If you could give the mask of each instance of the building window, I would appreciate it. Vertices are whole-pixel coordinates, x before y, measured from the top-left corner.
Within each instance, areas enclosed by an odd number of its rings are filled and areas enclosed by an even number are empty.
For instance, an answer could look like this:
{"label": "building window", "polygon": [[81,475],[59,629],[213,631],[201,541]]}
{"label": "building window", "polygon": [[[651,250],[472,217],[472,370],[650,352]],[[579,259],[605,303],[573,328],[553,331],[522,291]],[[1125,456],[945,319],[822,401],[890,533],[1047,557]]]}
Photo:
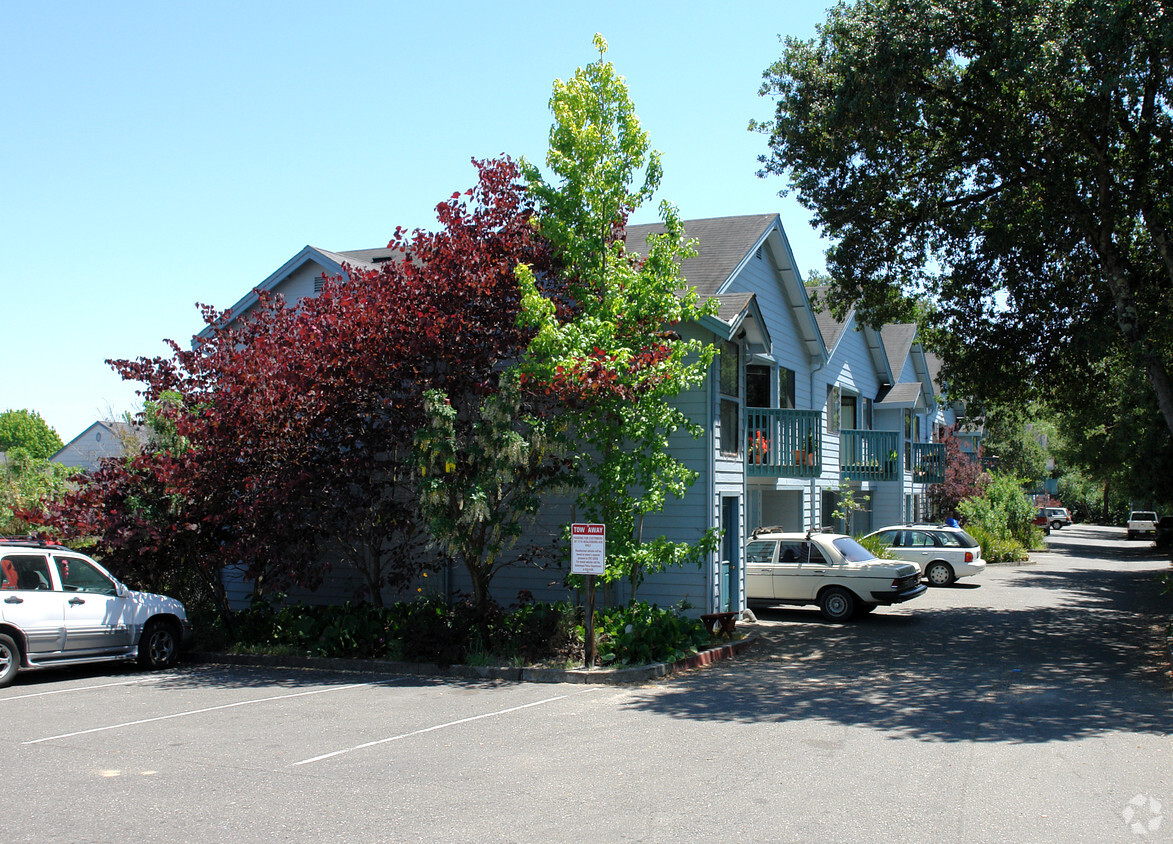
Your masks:
{"label": "building window", "polygon": [[732,342],[726,341],[722,344],[720,356],[720,392],[724,395],[739,398],[740,345]]}
{"label": "building window", "polygon": [[770,394],[770,377],[771,371],[769,367],[760,365],[746,365],[746,406],[751,407],[767,408],[771,407]]}
{"label": "building window", "polygon": [[720,439],[720,449],[723,455],[734,456],[740,454],[739,417],[739,405],[737,401],[722,399],[720,403],[721,422]]}
{"label": "building window", "polygon": [[785,409],[794,409],[797,407],[796,402],[796,393],[795,389],[796,381],[795,371],[784,368],[779,368],[779,407]]}
{"label": "building window", "polygon": [[841,401],[841,428],[847,430],[854,430],[859,428],[857,397],[844,395]]}
{"label": "building window", "polygon": [[720,450],[723,455],[735,456],[740,454],[740,403],[738,399],[740,395],[740,345],[726,341],[721,346],[719,365],[719,389],[722,396],[720,403]]}

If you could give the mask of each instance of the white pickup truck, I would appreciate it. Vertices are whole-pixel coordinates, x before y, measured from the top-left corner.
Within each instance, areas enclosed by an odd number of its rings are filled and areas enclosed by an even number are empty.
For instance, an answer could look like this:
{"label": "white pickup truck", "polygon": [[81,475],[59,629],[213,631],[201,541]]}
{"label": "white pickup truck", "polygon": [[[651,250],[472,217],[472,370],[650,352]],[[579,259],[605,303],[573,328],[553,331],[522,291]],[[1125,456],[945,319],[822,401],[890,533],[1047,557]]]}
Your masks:
{"label": "white pickup truck", "polygon": [[1158,517],[1154,511],[1132,511],[1127,522],[1127,539],[1131,540],[1140,536],[1150,535],[1155,536]]}

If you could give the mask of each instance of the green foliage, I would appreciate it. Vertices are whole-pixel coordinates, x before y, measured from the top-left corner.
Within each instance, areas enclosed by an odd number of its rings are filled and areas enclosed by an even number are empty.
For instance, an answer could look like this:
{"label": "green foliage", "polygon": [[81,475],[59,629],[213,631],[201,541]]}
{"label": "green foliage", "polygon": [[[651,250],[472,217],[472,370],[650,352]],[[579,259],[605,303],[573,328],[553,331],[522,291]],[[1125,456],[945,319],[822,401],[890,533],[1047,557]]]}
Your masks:
{"label": "green foliage", "polygon": [[814,40],[787,39],[781,58],[767,70],[760,93],[777,100],[773,119],[756,127],[770,134],[763,170],[785,176],[831,241],[826,265],[835,283],[830,302],[841,312],[855,302],[860,319],[875,324],[908,321],[914,296],[929,299],[937,306],[930,316],[955,394],[1020,402],[1034,391],[1059,394],[1078,382],[1088,348],[1099,359],[1118,340],[1122,364],[1147,382],[1145,390],[1157,397],[1166,439],[1173,428],[1173,253],[1169,234],[1173,228],[1173,80],[1169,56],[1173,19],[1164,0],[1011,2],[978,0],[858,0],[834,5]]}
{"label": "green foliage", "polygon": [[44,501],[57,499],[69,489],[68,481],[78,470],[35,456],[22,447],[14,447],[7,452],[4,465],[0,467],[0,534],[14,535],[27,533],[42,528],[41,523],[33,516],[31,521],[20,514],[39,512]]}
{"label": "green foliage", "polygon": [[[966,529],[982,546],[984,552],[994,554],[1025,553],[1021,550],[1041,545],[1041,532],[1032,523],[1037,510],[1030,498],[1023,492],[1020,478],[994,471],[981,496],[964,500],[957,507]],[[978,533],[982,534],[986,541],[979,538]],[[1018,560],[1024,557],[1009,557]],[[992,550],[987,551],[987,543]]]}
{"label": "green foliage", "polygon": [[[965,530],[979,543],[984,559],[990,563],[1000,563],[1024,561],[1028,559],[1028,548],[1014,538],[991,532],[977,524],[966,524]],[[1032,542],[1031,547],[1038,547],[1041,543],[1041,531],[1036,542]]]}
{"label": "green foliage", "polygon": [[[426,598],[382,608],[366,604],[344,604],[340,606],[278,605],[258,598],[248,610],[237,613],[234,626],[238,639],[234,649],[239,652],[280,653],[339,658],[371,658],[447,664],[533,664],[552,661],[560,663],[582,653],[584,632],[581,609],[566,603],[524,603],[507,612],[494,604],[487,621],[470,602],[449,606],[437,598]],[[673,661],[692,655],[712,641],[702,623],[679,612],[641,603],[626,607],[601,610],[595,615],[601,664],[622,665]]]}
{"label": "green foliage", "polygon": [[565,657],[576,649],[572,636],[580,611],[566,603],[522,605],[508,613],[493,604],[487,616],[469,602],[450,606],[438,598],[424,598],[387,607],[348,603],[338,606],[312,606],[300,603],[281,607],[260,598],[247,610],[237,613],[234,628],[239,638],[237,649],[338,658],[367,658],[460,665],[471,657],[487,661],[532,663],[545,659]]}
{"label": "green foliage", "polygon": [[540,509],[543,494],[565,487],[563,454],[565,450],[555,426],[528,412],[522,400],[517,373],[511,369],[500,376],[498,391],[482,400],[474,418],[461,425],[456,410],[442,391],[429,389],[423,397],[424,423],[414,437],[414,455],[422,476],[419,482],[421,514],[436,545],[446,554],[464,565],[472,579],[475,603],[486,612],[491,601],[489,589],[492,578],[502,563],[501,555],[521,534],[524,523]]}
{"label": "green foliage", "polygon": [[878,559],[895,559],[896,555],[889,546],[878,537],[874,536],[856,536],[856,541],[871,553]]}
{"label": "green foliage", "polygon": [[832,519],[842,526],[844,531],[849,533],[853,514],[866,509],[870,494],[862,494],[858,500],[856,496],[856,492],[848,482],[841,481],[838,486],[836,498],[836,506],[830,515]]}
{"label": "green foliage", "polygon": [[698,476],[668,451],[670,438],[679,431],[697,438],[702,430],[671,404],[675,396],[704,382],[714,354],[711,344],[684,340],[671,329],[713,311],[715,303],[698,304],[696,293],[682,283],[679,262],[695,253],[675,209],[665,202],[659,207],[664,233],[649,236],[643,257],[627,252],[623,233],[629,215],[653,196],[662,176],[658,152],[650,151],[625,83],[604,58],[606,43],[596,35],[600,58],[566,81],[556,80],[550,104],[554,117],[546,163],[556,180],[548,183],[537,167],[525,161],[522,168],[538,203],[538,231],[549,240],[569,286],[568,301],[546,298],[533,272],[523,266],[517,275],[523,291],[522,323],[535,332],[523,369],[528,384],[544,388],[560,400],[582,485],[575,519],[607,524],[607,581],[626,578],[633,594],[646,576],[667,566],[700,561],[716,544],[716,532],[708,531],[689,544],[675,549],[662,539],[645,548],[644,516],[661,511],[670,497],[681,498]]}
{"label": "green foliage", "polygon": [[[1137,371],[1131,355],[1117,345],[1107,351],[1096,347],[1070,356],[1077,374],[1055,400],[1059,415],[1062,438],[1060,453],[1065,466],[1076,468],[1082,476],[1094,482],[1107,502],[1101,499],[1094,517],[1108,524],[1118,523],[1130,500],[1173,503],[1173,440],[1162,423],[1160,411],[1142,372]],[[1068,507],[1073,504],[1061,493],[1060,498]]]}
{"label": "green foliage", "polygon": [[1036,404],[1026,409],[1001,405],[986,410],[983,443],[983,453],[997,458],[997,467],[999,472],[1022,478],[1032,483],[1043,479],[1047,472],[1047,462],[1050,452],[1043,442],[1052,443],[1056,438],[1055,424],[1049,413]]}
{"label": "green foliage", "polygon": [[63,447],[63,443],[54,429],[35,411],[26,409],[18,410],[10,410],[0,413],[0,452],[22,449],[32,458],[47,459]]}
{"label": "green foliage", "polygon": [[[605,609],[597,612],[595,618],[599,662],[604,665],[624,665],[660,662],[672,662],[691,656],[710,643],[711,637],[699,620],[689,618],[674,610],[640,602],[623,607]],[[579,637],[585,636],[585,632],[580,628]]]}

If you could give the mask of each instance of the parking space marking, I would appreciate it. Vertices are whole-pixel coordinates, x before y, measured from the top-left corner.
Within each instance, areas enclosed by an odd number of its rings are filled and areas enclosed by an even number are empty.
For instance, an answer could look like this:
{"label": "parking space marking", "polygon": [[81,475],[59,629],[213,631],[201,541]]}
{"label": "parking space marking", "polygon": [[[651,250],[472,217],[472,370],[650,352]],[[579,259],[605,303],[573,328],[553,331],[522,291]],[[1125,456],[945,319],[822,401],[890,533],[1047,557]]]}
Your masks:
{"label": "parking space marking", "polygon": [[174,678],[157,676],[125,681],[78,687],[71,687],[0,698],[0,703],[39,697],[114,687],[139,684],[140,685],[162,682]]}
{"label": "parking space marking", "polygon": [[95,733],[202,714],[217,711],[275,701],[346,690],[369,686],[369,683],[357,683],[348,685],[275,696],[238,702],[127,722],[99,727],[21,742],[22,745],[30,745]]}
{"label": "parking space marking", "polygon": [[598,691],[597,686],[577,692],[553,697],[496,711],[473,716],[373,741],[292,763],[290,768],[314,763],[361,750],[399,740],[487,718],[494,717],[558,701],[582,694]]}

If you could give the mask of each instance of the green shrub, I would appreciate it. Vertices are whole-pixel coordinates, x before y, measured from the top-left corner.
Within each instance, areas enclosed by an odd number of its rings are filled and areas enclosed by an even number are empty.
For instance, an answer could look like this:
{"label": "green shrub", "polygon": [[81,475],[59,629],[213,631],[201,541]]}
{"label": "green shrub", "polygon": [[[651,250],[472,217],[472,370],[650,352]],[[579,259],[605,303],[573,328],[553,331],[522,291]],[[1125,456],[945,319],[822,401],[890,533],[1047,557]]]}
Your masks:
{"label": "green shrub", "polygon": [[[688,618],[675,609],[664,609],[641,602],[627,607],[608,608],[595,612],[596,641],[599,663],[605,665],[622,665],[673,662],[696,653],[711,642],[711,637],[700,620]],[[581,627],[578,632],[579,638],[585,641],[585,632]]]}
{"label": "green shrub", "polygon": [[[1035,547],[1041,540],[1041,535],[1032,523],[1037,510],[1030,498],[1023,492],[1019,479],[1012,476],[992,473],[990,483],[985,487],[982,496],[965,499],[958,504],[958,511],[964,521],[966,530],[977,539],[974,529],[982,531],[999,544],[1011,541],[1022,548]],[[987,544],[981,543],[984,550]]]}
{"label": "green shrub", "polygon": [[878,559],[894,559],[895,556],[888,545],[877,536],[856,536],[855,540]]}
{"label": "green shrub", "polygon": [[428,597],[383,608],[353,603],[331,606],[312,606],[301,603],[278,607],[266,600],[255,600],[250,608],[235,614],[236,644],[224,646],[239,652],[295,653],[313,656],[351,658],[374,658],[446,664],[461,664],[474,654],[479,662],[531,663],[581,650],[581,638],[575,641],[574,632],[580,612],[567,603],[546,604],[526,603],[509,612],[493,604],[484,616],[478,616],[474,607],[465,601],[450,607],[440,598]]}
{"label": "green shrub", "polygon": [[984,559],[990,563],[999,563],[1023,561],[1028,559],[1027,549],[1013,537],[1000,537],[990,533],[979,525],[967,524],[965,529],[981,546]]}

